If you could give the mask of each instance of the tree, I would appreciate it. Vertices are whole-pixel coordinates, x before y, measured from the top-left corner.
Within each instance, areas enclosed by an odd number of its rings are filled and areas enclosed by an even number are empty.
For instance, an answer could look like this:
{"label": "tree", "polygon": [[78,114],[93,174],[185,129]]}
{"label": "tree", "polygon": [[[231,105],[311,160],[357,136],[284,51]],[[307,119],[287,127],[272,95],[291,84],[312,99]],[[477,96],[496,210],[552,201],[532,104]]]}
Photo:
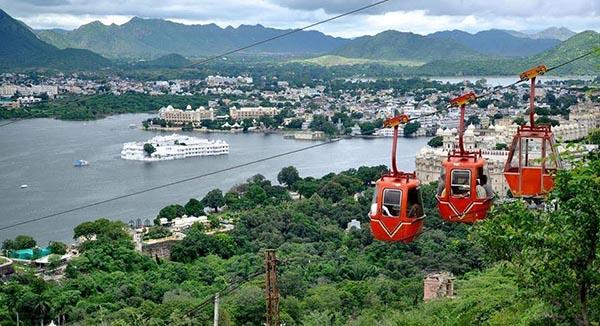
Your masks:
{"label": "tree", "polygon": [[51,241],[48,246],[52,253],[55,254],[59,255],[63,255],[66,253],[67,249],[67,245],[61,242],[57,241]]}
{"label": "tree", "polygon": [[372,135],[374,132],[376,128],[375,124],[371,122],[363,122],[365,123],[361,123],[359,126],[361,130],[361,134],[366,135]]}
{"label": "tree", "polygon": [[296,182],[295,187],[300,195],[306,198],[310,197],[319,190],[320,184],[320,182],[314,178],[311,177],[307,177]]}
{"label": "tree", "polygon": [[421,124],[417,121],[413,122],[410,122],[405,125],[404,128],[403,132],[405,137],[409,137],[419,129],[421,125],[419,125]]}
{"label": "tree", "polygon": [[19,235],[13,240],[8,239],[3,242],[2,249],[7,251],[14,250],[26,249],[35,247],[37,244],[35,240],[33,237],[26,235]]}
{"label": "tree", "polygon": [[97,220],[84,222],[74,228],[74,238],[84,237],[90,241],[95,236],[97,240],[108,240],[112,241],[127,240],[131,238],[127,231],[127,225],[121,221],[112,221],[105,218],[102,218]]}
{"label": "tree", "polygon": [[202,200],[203,204],[214,209],[215,213],[218,212],[218,208],[226,204],[225,203],[225,202],[222,191],[219,189],[214,189],[209,192],[206,195]]}
{"label": "tree", "polygon": [[506,150],[508,147],[508,145],[504,143],[496,143],[495,148],[497,150]]}
{"label": "tree", "polygon": [[292,129],[299,129],[301,128],[303,123],[303,119],[298,118],[296,119],[292,119],[288,124],[286,127]]}
{"label": "tree", "polygon": [[593,129],[588,136],[588,140],[590,144],[600,145],[600,129]]}
{"label": "tree", "polygon": [[283,167],[282,169],[279,173],[277,177],[278,182],[285,185],[289,188],[292,188],[297,181],[300,180],[300,177],[297,169],[293,166]]}
{"label": "tree", "polygon": [[591,153],[589,159],[575,163],[573,170],[562,170],[557,174],[555,186],[547,201],[551,205],[555,202],[559,209],[543,210],[532,210],[524,202],[516,202],[499,206],[490,219],[477,224],[474,235],[493,260],[503,259],[511,261],[523,275],[519,278],[521,283],[547,302],[555,306],[557,310],[556,318],[567,324],[589,325],[591,321],[600,318],[598,306],[600,295],[596,290],[600,284],[600,276],[597,272],[600,267],[600,203],[597,199],[600,195],[600,153]]}
{"label": "tree", "polygon": [[204,205],[198,200],[194,198],[191,198],[185,205],[184,207],[186,212],[186,215],[191,216],[197,216],[195,217],[202,216],[204,213]]}
{"label": "tree", "polygon": [[169,221],[173,220],[174,218],[181,217],[186,214],[186,209],[182,206],[177,204],[173,204],[163,208],[159,213],[156,219],[165,218]]}
{"label": "tree", "polygon": [[467,127],[468,125],[472,125],[476,126],[480,124],[480,118],[476,115],[470,115],[467,120],[466,123]]}
{"label": "tree", "polygon": [[443,137],[441,136],[435,136],[429,140],[427,144],[431,147],[436,148],[441,147],[443,144]]}
{"label": "tree", "polygon": [[338,202],[339,201],[347,194],[346,190],[343,186],[338,183],[333,181],[328,181],[318,192],[318,193],[321,197],[329,199],[334,202]]}
{"label": "tree", "polygon": [[152,153],[156,152],[156,148],[153,145],[149,143],[145,143],[143,147],[144,150],[147,154],[149,157]]}
{"label": "tree", "polygon": [[521,126],[525,125],[526,123],[525,119],[521,116],[518,117],[513,120],[513,124],[514,123]]}

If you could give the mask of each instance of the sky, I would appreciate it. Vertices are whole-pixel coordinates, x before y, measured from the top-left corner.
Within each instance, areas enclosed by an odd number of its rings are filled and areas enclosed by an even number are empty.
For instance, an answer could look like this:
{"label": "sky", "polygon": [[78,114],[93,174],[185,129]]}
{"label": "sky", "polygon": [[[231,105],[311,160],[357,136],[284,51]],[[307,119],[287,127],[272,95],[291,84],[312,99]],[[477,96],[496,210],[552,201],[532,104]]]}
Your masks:
{"label": "sky", "polygon": [[[123,24],[135,16],[147,18],[161,18],[185,24],[202,24],[215,23],[223,28],[229,25],[236,27],[242,24],[257,24],[278,28],[298,28],[377,1],[373,0],[121,0],[117,1],[101,0],[0,0],[0,8],[35,29],[61,28],[74,29],[84,24],[97,20],[105,24]],[[577,32],[588,30],[600,31],[600,0],[474,0],[470,1],[464,0],[391,0],[369,10],[321,25],[313,28],[330,35],[348,37],[371,35],[390,29],[421,34],[428,34],[436,31],[458,29],[473,32],[490,29],[539,30],[552,26],[563,26]]]}

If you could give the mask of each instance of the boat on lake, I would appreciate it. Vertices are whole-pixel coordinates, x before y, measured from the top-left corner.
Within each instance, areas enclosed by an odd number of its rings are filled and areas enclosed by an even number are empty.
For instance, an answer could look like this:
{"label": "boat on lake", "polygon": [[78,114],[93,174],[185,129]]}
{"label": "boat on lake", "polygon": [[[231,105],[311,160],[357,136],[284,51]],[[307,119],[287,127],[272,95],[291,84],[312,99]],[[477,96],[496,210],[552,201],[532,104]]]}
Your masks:
{"label": "boat on lake", "polygon": [[83,160],[79,159],[81,160],[76,160],[73,165],[76,167],[81,167],[90,165],[89,164],[89,162],[85,160]]}
{"label": "boat on lake", "polygon": [[[174,134],[166,136],[157,136],[145,142],[129,142],[124,144],[121,153],[121,158],[126,160],[155,161],[182,159],[190,157],[224,155],[229,153],[229,144],[222,140],[212,140]],[[152,149],[149,154],[144,147],[150,145]]]}

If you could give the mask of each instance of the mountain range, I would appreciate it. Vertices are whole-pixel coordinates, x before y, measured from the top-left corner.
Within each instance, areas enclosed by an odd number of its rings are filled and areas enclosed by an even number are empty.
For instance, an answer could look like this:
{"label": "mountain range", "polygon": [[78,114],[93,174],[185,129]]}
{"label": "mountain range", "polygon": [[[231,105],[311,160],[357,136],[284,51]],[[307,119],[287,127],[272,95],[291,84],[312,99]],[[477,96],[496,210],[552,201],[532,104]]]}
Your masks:
{"label": "mountain range", "polygon": [[[99,22],[90,23],[72,31],[58,29],[35,31],[0,10],[0,69],[5,70],[16,68],[97,69],[134,61],[130,68],[174,68],[187,66],[195,59],[226,52],[251,43],[275,37],[290,31],[264,27],[260,25],[221,28],[215,24],[203,25],[185,25],[159,19],[144,19],[135,17],[123,25],[105,25]],[[562,42],[555,38],[571,32],[565,29],[552,29],[539,32],[553,38],[533,38],[518,36],[509,31],[497,30],[484,31],[473,34],[457,30],[423,35],[389,30],[372,36],[364,36],[353,39],[336,38],[316,31],[301,31],[266,43],[245,51],[246,54],[265,55],[282,54],[316,58],[325,55],[330,58],[348,58],[347,62],[365,63],[377,61],[407,66],[407,72],[418,74],[459,74],[469,72],[503,73],[532,64],[546,63],[550,65],[581,54],[595,45],[600,45],[600,34],[590,31],[579,33]],[[563,72],[593,73],[598,71],[600,63],[596,57],[591,56],[569,67]],[[116,60],[110,60],[96,53],[101,54]]]}
{"label": "mountain range", "polygon": [[514,36],[523,38],[538,39],[556,39],[560,41],[564,41],[571,37],[575,35],[576,33],[564,27],[550,27],[540,31],[520,31],[504,30]]}
{"label": "mountain range", "polygon": [[[423,62],[440,59],[450,59],[483,55],[507,57],[534,55],[557,46],[561,40],[575,33],[565,28],[550,28],[537,33],[497,30],[484,31],[473,34],[457,30],[438,32],[424,36],[416,34],[393,31],[386,31],[373,36],[366,36],[350,39],[329,36],[317,31],[303,31],[248,49],[245,53],[260,54],[287,54],[296,55],[333,54],[356,58],[417,60]],[[259,25],[242,25],[237,28],[230,27],[222,28],[214,24],[202,25],[187,25],[160,19],[147,19],[135,17],[123,25],[105,25],[97,21],[89,23],[71,31],[56,29],[35,31],[39,38],[59,48],[80,48],[90,50],[109,58],[150,59],[173,53],[188,57],[198,57],[215,55],[259,41],[271,38],[292,31],[269,28]]]}
{"label": "mountain range", "polygon": [[[189,57],[195,57],[215,55],[256,42],[274,37],[290,31],[264,27],[260,25],[242,25],[237,28],[229,27],[221,28],[215,24],[201,25],[186,25],[160,19],[143,19],[135,16],[127,23],[120,25],[105,25],[97,21],[82,26],[72,31],[58,30],[43,30],[37,31],[38,36],[43,40],[60,48],[82,48],[90,50],[110,58],[156,58],[167,54],[174,53]],[[248,49],[248,53],[279,54],[307,54],[326,53],[349,42],[349,40],[326,35],[317,31],[303,31]]]}
{"label": "mountain range", "polygon": [[442,31],[427,35],[433,37],[453,40],[481,54],[504,56],[508,57],[519,56],[527,56],[539,53],[557,46],[561,41],[554,39],[547,39],[537,38],[537,39],[518,37],[513,35],[509,32],[501,30],[491,30],[483,31],[473,34],[458,30]]}
{"label": "mountain range", "polygon": [[37,68],[39,67],[61,69],[85,69],[98,68],[111,65],[110,61],[97,54],[85,49],[71,49],[73,48],[60,49],[42,41],[23,23],[14,19],[0,9],[0,68],[4,69],[17,68]]}

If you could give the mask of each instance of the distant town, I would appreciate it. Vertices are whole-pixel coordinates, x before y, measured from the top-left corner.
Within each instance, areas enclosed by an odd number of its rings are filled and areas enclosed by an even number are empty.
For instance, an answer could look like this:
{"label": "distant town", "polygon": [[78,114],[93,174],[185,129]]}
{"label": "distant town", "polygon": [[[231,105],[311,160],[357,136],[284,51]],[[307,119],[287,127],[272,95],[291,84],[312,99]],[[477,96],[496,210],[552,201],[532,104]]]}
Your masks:
{"label": "distant town", "polygon": [[[103,97],[146,96],[160,100],[164,105],[146,108],[141,112],[157,112],[157,117],[141,122],[140,127],[145,129],[170,131],[191,130],[210,132],[277,132],[296,139],[320,140],[330,137],[392,137],[392,129],[381,128],[383,120],[399,112],[417,119],[401,127],[400,133],[406,137],[436,136],[440,128],[450,130],[457,128],[459,120],[458,110],[448,109],[448,100],[463,90],[492,91],[485,79],[457,84],[444,83],[422,79],[342,79],[330,81],[318,80],[310,85],[263,76],[256,78],[248,76],[208,76],[204,79],[140,81],[117,77],[100,80],[75,74],[47,77],[5,73],[0,76],[0,105],[4,117],[19,117],[19,112],[72,100],[96,100]],[[557,138],[570,141],[585,137],[590,128],[597,127],[599,96],[586,93],[593,81],[551,81],[540,83],[536,96],[536,111],[538,122],[554,125]],[[485,130],[492,126],[502,126],[511,130],[511,125],[523,124],[528,100],[528,88],[524,85],[503,89],[467,108],[467,124]],[[499,147],[506,142],[498,140]]]}

